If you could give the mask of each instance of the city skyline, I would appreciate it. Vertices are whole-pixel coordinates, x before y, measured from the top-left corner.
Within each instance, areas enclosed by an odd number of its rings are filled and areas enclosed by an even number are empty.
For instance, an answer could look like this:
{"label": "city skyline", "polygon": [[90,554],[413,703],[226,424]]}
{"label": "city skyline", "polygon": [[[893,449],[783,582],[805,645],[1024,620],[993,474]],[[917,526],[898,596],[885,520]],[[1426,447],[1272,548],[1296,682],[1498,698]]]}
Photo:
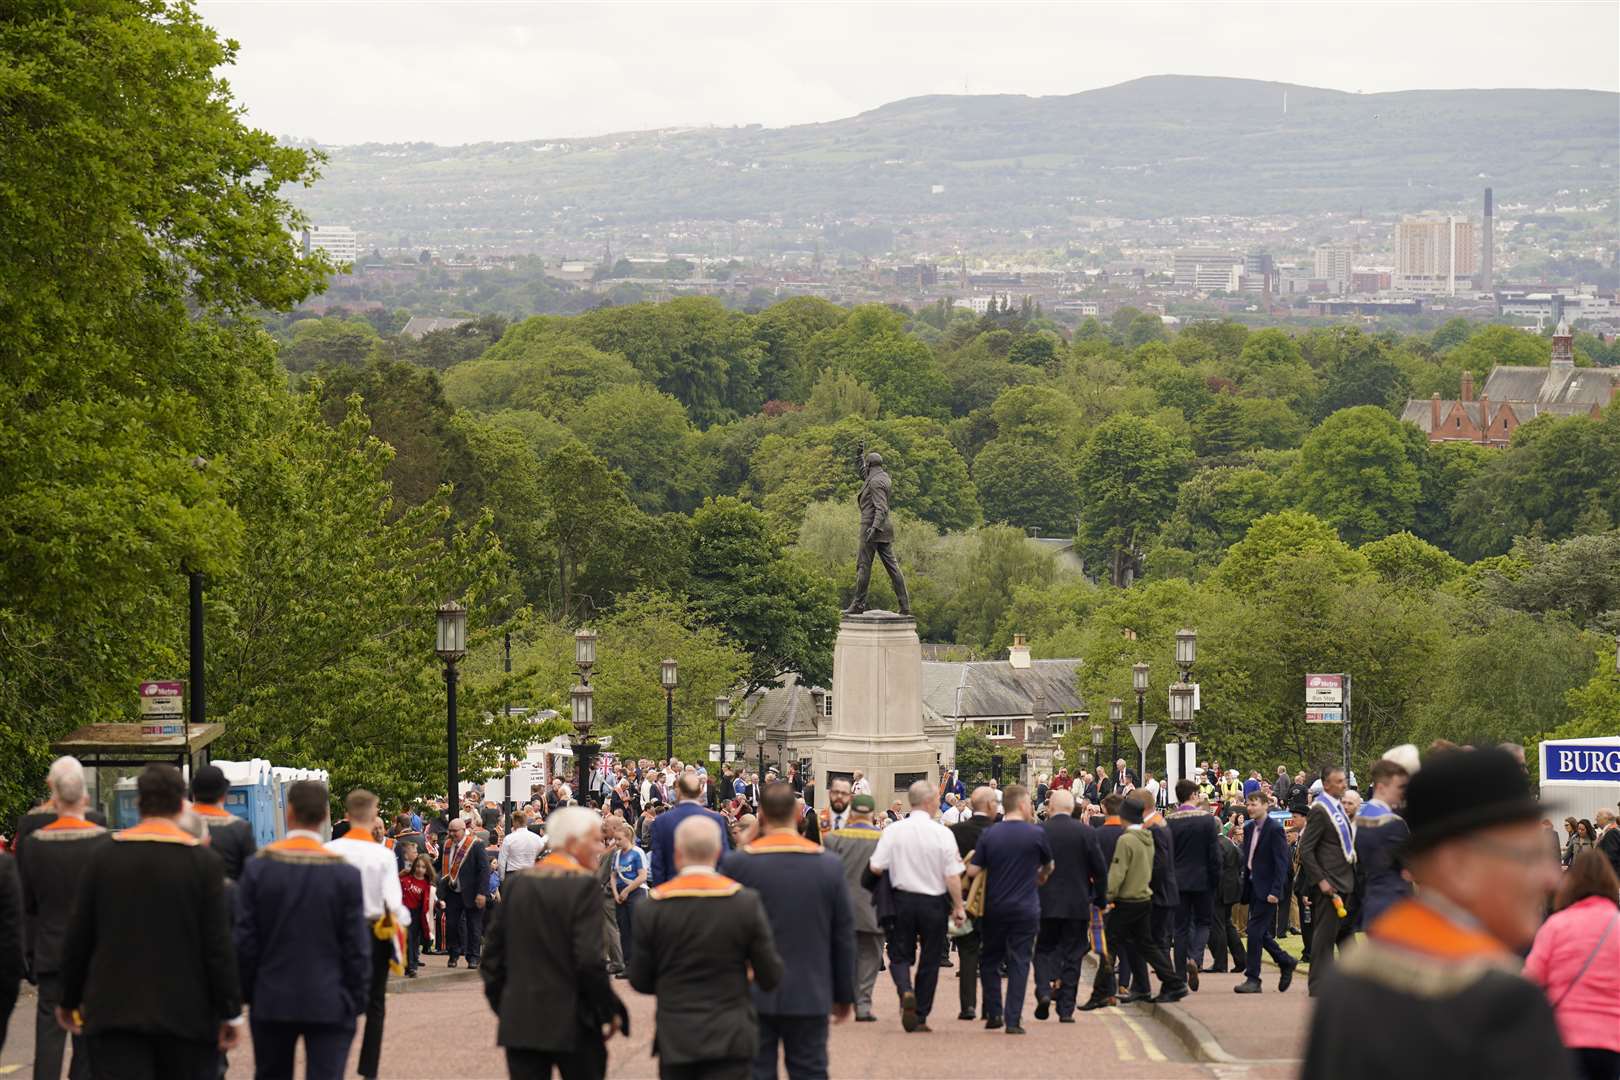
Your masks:
{"label": "city skyline", "polygon": [[[242,45],[235,66],[223,71],[253,124],[279,135],[338,145],[372,142],[464,143],[589,136],[669,127],[761,124],[772,128],[835,120],[906,98],[935,94],[1067,95],[1158,74],[1242,77],[1354,92],[1492,87],[1620,90],[1620,62],[1611,45],[1620,31],[1620,7],[1584,2],[1482,4],[1460,20],[1456,4],[1399,4],[1402,38],[1443,37],[1455,46],[1444,50],[1395,49],[1387,20],[1367,17],[1370,5],[1160,4],[856,5],[824,4],[640,5],[373,3],[271,4],[250,0],[209,0],[198,5],[203,20]],[[1504,34],[1501,26],[1526,23],[1583,28],[1580,33]],[[289,19],[287,13],[319,10],[319,19]]]}

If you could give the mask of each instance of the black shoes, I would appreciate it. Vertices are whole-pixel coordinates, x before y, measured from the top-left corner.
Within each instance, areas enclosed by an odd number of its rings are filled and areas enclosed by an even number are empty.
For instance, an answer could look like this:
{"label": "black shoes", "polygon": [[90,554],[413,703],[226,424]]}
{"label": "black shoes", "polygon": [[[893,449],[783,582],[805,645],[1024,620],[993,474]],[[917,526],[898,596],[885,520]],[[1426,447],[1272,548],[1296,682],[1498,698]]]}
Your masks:
{"label": "black shoes", "polygon": [[869,1014],[857,1014],[854,1019],[858,1022],[874,1022],[878,1019],[875,1015]]}
{"label": "black shoes", "polygon": [[1195,992],[1199,990],[1199,970],[1196,964],[1189,961],[1186,972],[1187,985],[1191,990]]}
{"label": "black shoes", "polygon": [[1024,1027],[1017,1025],[1008,1025],[1005,1029],[1005,1033],[1009,1035],[1023,1035],[1026,1033]]}
{"label": "black shoes", "polygon": [[961,1010],[957,1019],[965,1021],[972,1021],[978,1018],[973,1010]]}
{"label": "black shoes", "polygon": [[1149,1002],[1153,1000],[1153,995],[1146,992],[1130,993],[1118,999],[1121,1004],[1128,1004],[1142,1002]]}
{"label": "black shoes", "polygon": [[448,961],[448,968],[456,968],[458,965],[458,958],[454,956],[451,956]]}
{"label": "black shoes", "polygon": [[1154,1004],[1168,1004],[1177,1002],[1189,996],[1190,991],[1186,985],[1172,990],[1163,990],[1156,996],[1151,999]]}
{"label": "black shoes", "polygon": [[1003,1028],[1003,1021],[1002,1017],[996,1016],[986,1018],[984,1026],[986,1030],[993,1030]]}
{"label": "black shoes", "polygon": [[1117,998],[1110,997],[1101,999],[1091,999],[1079,1007],[1081,1011],[1093,1011],[1102,1008],[1117,1006],[1119,1002]]}
{"label": "black shoes", "polygon": [[1233,987],[1233,992],[1241,994],[1257,994],[1263,992],[1263,987],[1261,983],[1258,979],[1245,979],[1245,981]]}
{"label": "black shoes", "polygon": [[1047,1019],[1050,1014],[1051,1003],[1050,999],[1038,999],[1034,1012],[1035,1019],[1043,1021]]}
{"label": "black shoes", "polygon": [[901,995],[902,1027],[907,1033],[916,1031],[920,1023],[917,1006],[916,993],[907,991]]}
{"label": "black shoes", "polygon": [[1076,1022],[1075,1018],[1071,1015],[1060,1015],[1058,1018],[1059,1023],[1067,1024],[1071,1024]]}
{"label": "black shoes", "polygon": [[[469,960],[466,966],[468,970],[476,970],[479,966],[479,962],[476,960]],[[616,977],[622,976],[623,972],[622,971],[614,973]]]}
{"label": "black shoes", "polygon": [[1293,961],[1282,968],[1278,986],[1279,992],[1285,992],[1291,984],[1298,965],[1298,961]]}

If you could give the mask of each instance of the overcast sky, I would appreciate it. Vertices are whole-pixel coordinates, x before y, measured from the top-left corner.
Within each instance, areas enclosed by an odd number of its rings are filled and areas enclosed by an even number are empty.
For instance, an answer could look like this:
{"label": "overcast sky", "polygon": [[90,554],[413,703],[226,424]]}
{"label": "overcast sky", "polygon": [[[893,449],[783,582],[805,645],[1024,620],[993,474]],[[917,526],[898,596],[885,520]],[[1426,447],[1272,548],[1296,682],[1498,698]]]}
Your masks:
{"label": "overcast sky", "polygon": [[225,73],[254,124],[275,133],[332,143],[426,141],[444,144],[586,135],[680,125],[789,124],[837,119],[908,96],[939,93],[1065,94],[1164,73],[1235,76],[1367,92],[1423,88],[1556,87],[1620,90],[1620,5],[1614,2],[1330,3],[889,3],[571,4],[328,0],[202,0],[203,18],[242,46],[237,65]]}

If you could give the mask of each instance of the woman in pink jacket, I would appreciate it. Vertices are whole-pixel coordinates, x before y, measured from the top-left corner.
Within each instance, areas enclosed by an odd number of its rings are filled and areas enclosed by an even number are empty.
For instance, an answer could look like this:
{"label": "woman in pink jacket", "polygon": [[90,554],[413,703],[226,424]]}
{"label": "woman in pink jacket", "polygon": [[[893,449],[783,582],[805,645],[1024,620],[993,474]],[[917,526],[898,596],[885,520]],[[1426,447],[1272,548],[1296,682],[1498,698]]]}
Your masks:
{"label": "woman in pink jacket", "polygon": [[1563,1041],[1576,1056],[1581,1075],[1588,1080],[1617,1080],[1620,1076],[1620,901],[1620,882],[1603,853],[1588,849],[1574,859],[1559,891],[1556,911],[1540,929],[1525,966],[1525,975],[1543,988],[1553,1007]]}

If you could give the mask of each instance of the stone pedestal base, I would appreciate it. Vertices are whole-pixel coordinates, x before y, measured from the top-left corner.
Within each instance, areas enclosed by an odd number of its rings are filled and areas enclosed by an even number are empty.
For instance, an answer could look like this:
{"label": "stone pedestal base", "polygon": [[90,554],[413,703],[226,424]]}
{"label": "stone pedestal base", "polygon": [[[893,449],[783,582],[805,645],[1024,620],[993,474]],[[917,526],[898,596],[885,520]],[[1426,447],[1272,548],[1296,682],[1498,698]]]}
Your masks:
{"label": "stone pedestal base", "polygon": [[861,771],[869,782],[880,812],[896,797],[903,799],[910,783],[921,778],[938,783],[938,759],[932,746],[924,736],[921,687],[921,652],[913,618],[883,611],[844,616],[835,647],[833,682],[833,715],[815,760],[818,797],[823,799],[831,779]]}

